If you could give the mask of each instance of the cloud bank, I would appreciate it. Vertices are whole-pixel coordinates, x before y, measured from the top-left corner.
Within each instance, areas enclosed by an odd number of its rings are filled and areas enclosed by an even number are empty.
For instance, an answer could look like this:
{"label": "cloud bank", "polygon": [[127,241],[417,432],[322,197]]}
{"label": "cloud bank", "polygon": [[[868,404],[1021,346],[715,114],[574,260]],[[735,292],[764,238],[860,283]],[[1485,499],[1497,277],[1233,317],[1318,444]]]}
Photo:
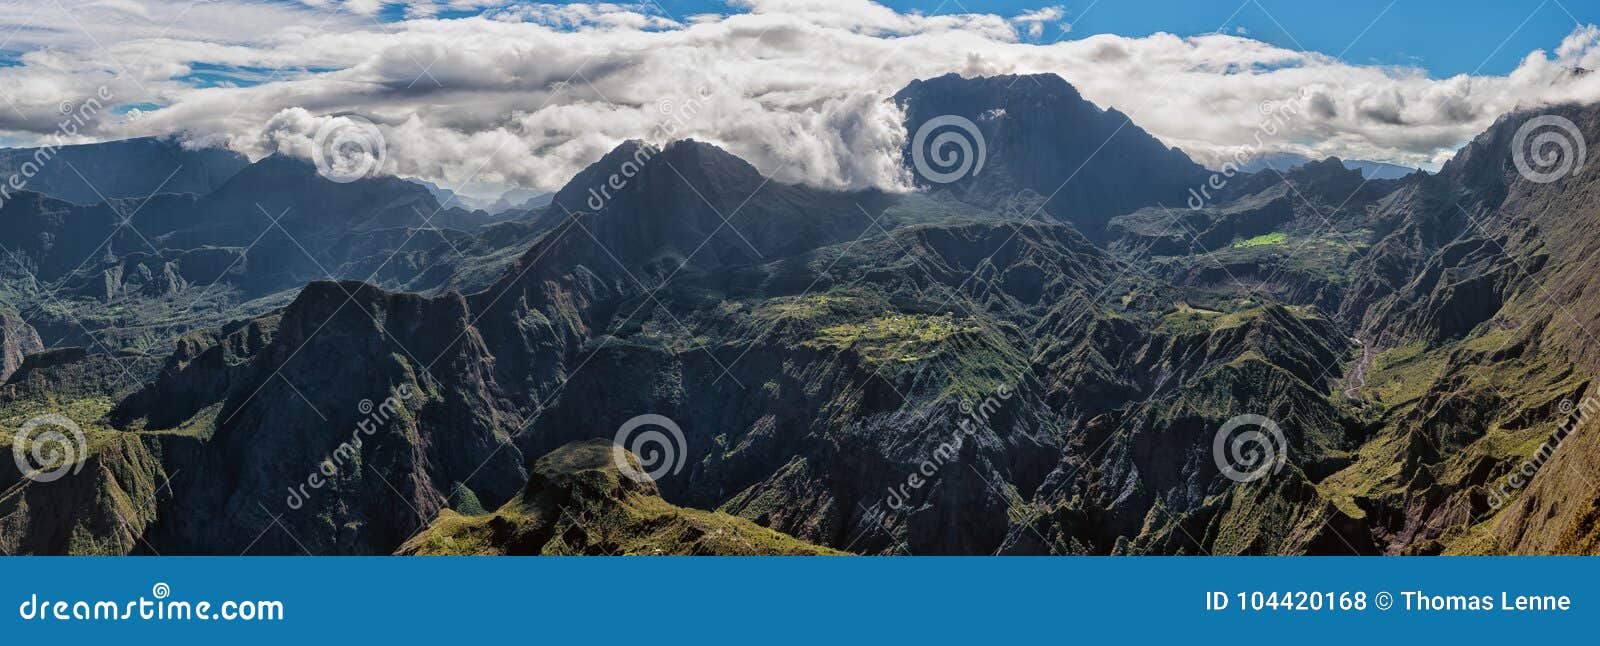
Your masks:
{"label": "cloud bank", "polygon": [[907,136],[888,97],[912,80],[954,72],[964,75],[1058,73],[1099,106],[1117,108],[1146,130],[1205,164],[1216,165],[1259,137],[1265,107],[1306,94],[1308,109],[1274,133],[1263,151],[1360,158],[1433,168],[1504,112],[1558,100],[1600,100],[1600,77],[1573,71],[1600,67],[1600,28],[1579,26],[1553,51],[1531,51],[1512,73],[1431,79],[1420,69],[1353,65],[1323,54],[1279,48],[1220,25],[1218,33],[1186,37],[1162,33],[1140,38],[1101,34],[1050,43],[1074,17],[1055,6],[1017,15],[903,13],[865,0],[736,0],[736,14],[672,16],[652,4],[561,5],[483,0],[416,1],[111,0],[0,3],[0,96],[0,135],[11,145],[50,143],[64,105],[108,88],[125,109],[76,135],[82,141],[178,134],[198,144],[222,144],[256,158],[276,152],[304,154],[323,122],[354,113],[377,124],[388,144],[389,172],[440,182],[553,189],[625,139],[694,138],[719,144],[779,179],[836,188],[904,187],[899,152]]}

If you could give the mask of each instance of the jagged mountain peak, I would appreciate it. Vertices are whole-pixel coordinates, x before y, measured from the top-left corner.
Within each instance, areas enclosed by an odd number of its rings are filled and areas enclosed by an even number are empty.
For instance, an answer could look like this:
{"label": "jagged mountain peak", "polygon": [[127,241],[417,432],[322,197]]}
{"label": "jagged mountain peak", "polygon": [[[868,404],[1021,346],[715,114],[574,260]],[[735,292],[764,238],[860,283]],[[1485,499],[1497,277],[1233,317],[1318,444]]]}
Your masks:
{"label": "jagged mountain peak", "polygon": [[939,92],[970,92],[974,90],[992,95],[1004,95],[1008,97],[1026,96],[1031,98],[1057,100],[1084,101],[1076,88],[1056,73],[1016,74],[966,77],[952,72],[934,78],[914,80],[894,96],[897,101]]}
{"label": "jagged mountain peak", "polygon": [[1330,207],[1339,204],[1353,193],[1373,181],[1366,178],[1361,170],[1352,168],[1339,158],[1330,156],[1320,160],[1313,160],[1285,169],[1267,168],[1232,182],[1222,192],[1223,201],[1248,196],[1273,189],[1286,182],[1292,183],[1297,191],[1308,197],[1313,193],[1331,201]]}
{"label": "jagged mountain peak", "polygon": [[1335,174],[1344,175],[1354,172],[1359,175],[1359,171],[1347,168],[1342,160],[1336,156],[1329,156],[1319,160],[1310,161],[1298,167],[1298,171],[1315,174]]}
{"label": "jagged mountain peak", "polygon": [[674,140],[661,150],[659,162],[681,167],[686,166],[691,169],[697,169],[700,174],[708,176],[737,177],[743,180],[758,179],[763,175],[757,168],[742,158],[714,144],[691,139]]}
{"label": "jagged mountain peak", "polygon": [[[672,141],[661,148],[640,140],[625,141],[580,172],[557,192],[549,208],[558,216],[582,211],[598,212],[639,195],[647,185],[658,191],[696,193],[722,208],[722,202],[736,198],[742,200],[763,182],[763,176],[752,164],[715,145],[690,139]],[[658,192],[647,199],[667,197]],[[745,195],[732,195],[737,191],[745,191]]]}
{"label": "jagged mountain peak", "polygon": [[432,326],[435,332],[446,336],[430,340],[429,347],[446,342],[465,331],[470,319],[465,297],[458,293],[448,292],[433,296],[404,292],[391,292],[362,281],[344,280],[340,281],[318,280],[308,284],[284,311],[280,331],[286,338],[318,336],[330,324],[340,322],[352,325],[352,332],[364,330],[395,336],[407,336],[422,326]]}
{"label": "jagged mountain peak", "polygon": [[844,193],[767,179],[754,165],[713,144],[685,138],[658,148],[640,141],[627,141],[581,172],[558,193],[546,215],[557,223],[524,253],[518,271],[509,272],[506,281],[529,275],[535,281],[569,273],[578,267],[618,291],[628,291],[684,271],[693,274],[721,267],[750,265],[800,253],[859,236],[872,220],[861,212],[880,213],[889,197],[878,193]]}
{"label": "jagged mountain peak", "polygon": [[[1237,170],[1248,173],[1273,175],[1272,170],[1287,173],[1301,166],[1318,161],[1313,158],[1290,152],[1277,152],[1259,155],[1239,166]],[[1345,168],[1357,170],[1366,178],[1372,180],[1399,180],[1425,172],[1418,168],[1384,162],[1356,159],[1337,159]]]}
{"label": "jagged mountain peak", "polygon": [[607,193],[606,188],[610,175],[620,175],[625,168],[632,168],[635,173],[658,152],[657,148],[640,140],[626,140],[578,173],[555,193],[549,208],[558,218],[570,213],[601,210],[605,207]]}
{"label": "jagged mountain peak", "polygon": [[[1567,164],[1566,170],[1581,172],[1568,153],[1577,150],[1585,143],[1600,140],[1600,104],[1565,103],[1545,106],[1524,108],[1501,116],[1487,129],[1469,142],[1441,167],[1439,174],[1450,178],[1458,189],[1470,189],[1482,193],[1487,187],[1491,194],[1497,194],[1519,179],[1518,159],[1522,159],[1535,174],[1557,170],[1558,165]],[[1541,169],[1539,158],[1559,153],[1550,159],[1556,166]],[[1519,131],[1524,135],[1523,151],[1514,151]]]}
{"label": "jagged mountain peak", "polygon": [[[1189,189],[1202,184],[1208,172],[1183,153],[1160,142],[1119,111],[1103,109],[1084,99],[1069,83],[1054,74],[965,78],[952,74],[909,84],[893,97],[906,113],[905,126],[910,136],[903,152],[907,167],[916,169],[917,184],[985,208],[996,208],[1023,195],[1047,196],[1044,211],[1075,226],[1092,240],[1106,239],[1105,225],[1115,216],[1158,204],[1181,205]],[[967,141],[971,150],[983,152],[983,166],[964,158],[958,168],[937,168],[934,176],[926,176],[930,161],[952,151],[916,150],[918,143],[937,145],[938,139],[925,136],[946,129]]]}

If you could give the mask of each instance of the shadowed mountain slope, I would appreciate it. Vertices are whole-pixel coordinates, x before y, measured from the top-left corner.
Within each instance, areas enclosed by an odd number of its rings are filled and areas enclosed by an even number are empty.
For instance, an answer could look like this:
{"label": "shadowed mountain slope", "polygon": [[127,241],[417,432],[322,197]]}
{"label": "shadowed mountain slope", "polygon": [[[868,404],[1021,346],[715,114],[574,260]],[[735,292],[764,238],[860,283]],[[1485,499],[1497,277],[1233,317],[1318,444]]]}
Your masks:
{"label": "shadowed mountain slope", "polygon": [[[968,79],[953,74],[912,83],[893,97],[905,109],[907,133],[918,133],[930,120],[953,115],[977,125],[985,158],[982,167],[947,184],[933,184],[921,172],[917,176],[920,184],[948,191],[966,201],[991,209],[1004,204],[1023,192],[1045,198],[1044,211],[1055,218],[1070,223],[1094,241],[1105,238],[1104,226],[1115,216],[1160,203],[1176,209],[1186,201],[1190,189],[1200,187],[1210,173],[1179,150],[1165,146],[1115,109],[1103,109],[1083,99],[1076,89],[1055,75],[1000,76]],[[939,137],[931,132],[924,150],[913,150],[915,138],[906,145],[907,166],[919,158],[940,172],[949,172],[935,161],[956,152],[954,147],[935,149]]]}

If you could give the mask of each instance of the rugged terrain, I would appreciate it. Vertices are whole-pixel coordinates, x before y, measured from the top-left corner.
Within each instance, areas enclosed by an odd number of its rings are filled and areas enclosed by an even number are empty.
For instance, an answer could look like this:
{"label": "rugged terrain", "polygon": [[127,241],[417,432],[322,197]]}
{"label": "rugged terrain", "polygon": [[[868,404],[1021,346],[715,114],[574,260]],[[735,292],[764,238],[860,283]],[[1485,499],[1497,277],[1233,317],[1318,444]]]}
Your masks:
{"label": "rugged terrain", "polygon": [[[493,514],[465,504],[465,513],[446,508],[425,532],[409,540],[398,552],[404,555],[825,555],[839,552],[809,545],[734,515],[673,506],[661,499],[654,483],[627,478],[617,467],[614,444],[606,440],[592,440],[563,447],[535,461],[523,491]],[[636,458],[627,457],[634,468],[642,468]]]}
{"label": "rugged terrain", "polygon": [[[31,192],[0,209],[0,338],[5,344],[0,419],[9,429],[51,412],[74,420],[86,439],[63,477],[47,482],[0,463],[0,545],[7,553],[354,554],[1285,554],[1596,553],[1600,545],[1600,442],[1590,430],[1598,301],[1586,291],[1600,243],[1587,233],[1600,192],[1593,171],[1538,185],[1513,167],[1512,133],[1536,111],[1508,114],[1437,172],[1374,180],[1334,159],[1238,176],[1199,209],[1186,199],[1211,173],[1054,77],[944,78],[917,82],[892,98],[906,110],[908,133],[938,115],[958,115],[978,125],[989,158],[977,175],[909,193],[837,192],[776,182],[711,143],[624,144],[577,176],[546,205],[500,218],[443,204],[423,186],[395,179],[326,183],[305,163],[275,156],[241,168],[209,190],[84,202]],[[670,418],[681,430],[653,481],[627,478],[610,448],[620,427],[646,413]],[[1281,436],[1261,477],[1241,478],[1218,461],[1219,432],[1242,416],[1270,420]],[[1600,141],[1600,106],[1546,108],[1579,124],[1588,141]],[[636,172],[598,208],[586,198],[629,163]],[[1529,476],[1506,483],[1542,450],[1548,455]],[[646,451],[623,462],[648,466],[664,456]]]}

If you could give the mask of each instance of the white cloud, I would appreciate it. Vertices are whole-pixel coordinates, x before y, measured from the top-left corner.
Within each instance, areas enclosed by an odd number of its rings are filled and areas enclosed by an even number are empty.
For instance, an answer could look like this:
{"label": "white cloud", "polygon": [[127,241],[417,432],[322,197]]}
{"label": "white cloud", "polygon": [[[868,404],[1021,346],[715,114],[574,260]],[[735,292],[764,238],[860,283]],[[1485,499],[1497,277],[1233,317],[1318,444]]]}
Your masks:
{"label": "white cloud", "polygon": [[489,13],[490,17],[499,20],[533,23],[563,29],[606,28],[618,28],[638,30],[647,29],[665,29],[683,26],[677,20],[658,14],[651,14],[644,5],[627,5],[611,3],[573,4],[522,3],[499,8]]}
{"label": "white cloud", "polygon": [[1033,39],[1042,38],[1045,23],[1060,21],[1065,14],[1063,6],[1052,6],[1026,12],[1010,19],[1013,23],[1026,26],[1028,36]]}
{"label": "white cloud", "polygon": [[[733,15],[666,16],[653,4],[562,5],[454,0],[403,3],[405,21],[379,23],[378,2],[124,0],[62,1],[70,15],[48,2],[0,14],[0,34],[14,34],[4,49],[24,52],[16,66],[0,68],[0,135],[22,144],[54,132],[61,102],[92,95],[102,83],[124,104],[154,104],[135,119],[104,119],[84,136],[105,139],[176,132],[259,156],[284,147],[284,124],[308,127],[320,116],[356,112],[381,125],[395,172],[451,185],[464,181],[552,189],[623,140],[691,137],[720,144],[780,179],[847,188],[901,186],[899,151],[906,137],[888,97],[912,80],[945,74],[1058,73],[1101,107],[1116,107],[1148,131],[1205,163],[1218,164],[1258,136],[1262,104],[1308,93],[1308,110],[1265,139],[1270,150],[1435,166],[1461,144],[1517,105],[1600,98],[1600,74],[1573,75],[1572,67],[1600,68],[1600,29],[1580,27],[1552,52],[1533,52],[1509,75],[1430,79],[1419,69],[1355,65],[1226,33],[1184,37],[1161,33],[1139,38],[1100,34],[1048,44],[1025,42],[1033,26],[1061,19],[1049,9],[1018,16],[905,14],[864,0],[737,0]],[[185,77],[208,66],[251,68],[238,76],[268,81],[248,87],[198,87]],[[438,18],[477,9],[480,17]],[[688,115],[662,107],[694,105]]]}

